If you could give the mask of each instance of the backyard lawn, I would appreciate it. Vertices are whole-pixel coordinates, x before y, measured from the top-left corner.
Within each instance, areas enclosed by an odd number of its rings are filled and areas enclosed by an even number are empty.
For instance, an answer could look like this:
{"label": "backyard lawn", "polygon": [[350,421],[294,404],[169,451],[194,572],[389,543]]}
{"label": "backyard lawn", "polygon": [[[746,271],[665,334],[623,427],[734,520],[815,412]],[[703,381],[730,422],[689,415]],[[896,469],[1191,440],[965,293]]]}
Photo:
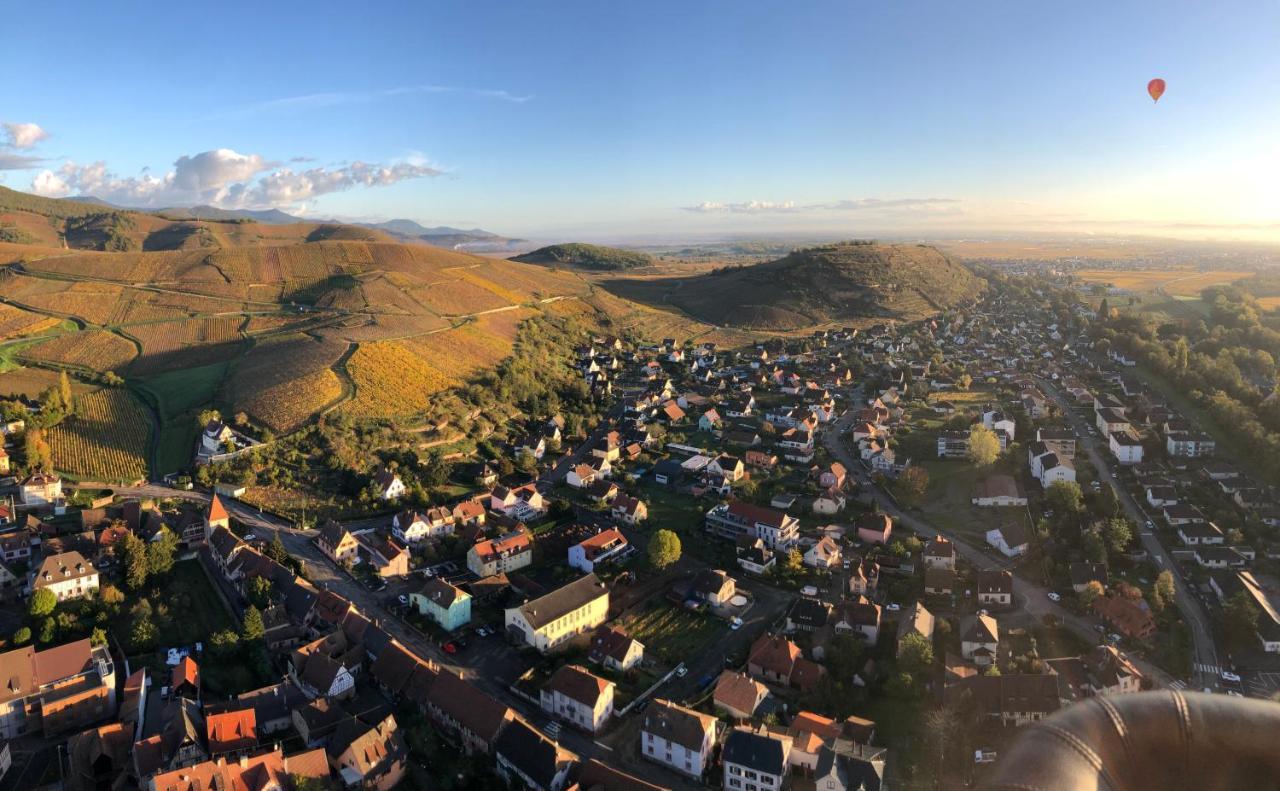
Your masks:
{"label": "backyard lawn", "polygon": [[621,625],[625,632],[645,645],[646,651],[669,663],[676,663],[697,657],[709,647],[727,628],[727,624],[721,619],[695,612],[661,601],[655,601],[638,611],[634,610],[623,615]]}

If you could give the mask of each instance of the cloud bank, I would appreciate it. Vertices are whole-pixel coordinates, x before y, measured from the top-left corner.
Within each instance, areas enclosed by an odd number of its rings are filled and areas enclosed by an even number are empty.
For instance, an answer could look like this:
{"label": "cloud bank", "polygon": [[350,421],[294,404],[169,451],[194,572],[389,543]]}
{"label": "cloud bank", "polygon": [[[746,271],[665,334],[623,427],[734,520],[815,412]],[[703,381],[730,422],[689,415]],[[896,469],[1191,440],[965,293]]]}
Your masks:
{"label": "cloud bank", "polygon": [[270,161],[257,154],[243,154],[231,149],[222,148],[179,157],[168,172],[159,177],[144,173],[138,176],[122,177],[110,171],[102,160],[87,165],[68,161],[56,169],[46,169],[35,176],[31,185],[33,192],[49,197],[65,197],[71,195],[90,195],[117,205],[145,208],[206,204],[228,209],[260,209],[292,206],[325,194],[361,187],[386,186],[407,180],[441,175],[445,171],[421,160],[376,165],[358,161],[339,167],[317,167],[298,169]]}
{"label": "cloud bank", "polygon": [[838,212],[901,209],[922,209],[940,207],[958,203],[957,199],[939,198],[903,198],[899,199],[861,198],[822,203],[799,204],[794,201],[775,202],[754,200],[742,202],[728,203],[705,201],[696,205],[679,207],[685,211],[699,213],[759,214],[782,214],[825,211]]}

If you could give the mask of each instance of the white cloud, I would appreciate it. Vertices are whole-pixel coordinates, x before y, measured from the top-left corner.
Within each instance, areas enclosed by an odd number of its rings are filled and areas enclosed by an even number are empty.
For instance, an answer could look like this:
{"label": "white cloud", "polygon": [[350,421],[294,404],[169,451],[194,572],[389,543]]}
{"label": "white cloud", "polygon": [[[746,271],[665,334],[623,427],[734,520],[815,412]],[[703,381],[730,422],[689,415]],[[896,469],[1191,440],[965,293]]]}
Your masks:
{"label": "white cloud", "polygon": [[58,197],[74,194],[90,195],[114,204],[144,208],[205,204],[226,208],[264,208],[291,207],[325,194],[360,187],[386,186],[407,180],[441,175],[443,170],[416,156],[410,160],[385,165],[356,162],[337,168],[318,167],[300,171],[278,166],[258,154],[242,154],[230,149],[216,149],[178,158],[170,171],[159,177],[145,173],[136,177],[121,177],[109,171],[103,162],[81,165],[68,161],[56,170],[44,170],[33,179],[32,188],[37,194]]}
{"label": "white cloud", "polygon": [[9,146],[18,149],[29,149],[50,136],[42,127],[34,123],[16,123],[8,122],[3,124]]}
{"label": "white cloud", "polygon": [[173,186],[178,190],[200,193],[218,189],[228,184],[247,181],[272,166],[257,154],[248,155],[240,154],[230,149],[223,148],[202,152],[192,156],[182,156],[174,163]]}
{"label": "white cloud", "polygon": [[51,171],[44,170],[33,179],[32,186],[33,191],[37,194],[49,197],[64,197],[71,194],[71,188],[65,180]]}

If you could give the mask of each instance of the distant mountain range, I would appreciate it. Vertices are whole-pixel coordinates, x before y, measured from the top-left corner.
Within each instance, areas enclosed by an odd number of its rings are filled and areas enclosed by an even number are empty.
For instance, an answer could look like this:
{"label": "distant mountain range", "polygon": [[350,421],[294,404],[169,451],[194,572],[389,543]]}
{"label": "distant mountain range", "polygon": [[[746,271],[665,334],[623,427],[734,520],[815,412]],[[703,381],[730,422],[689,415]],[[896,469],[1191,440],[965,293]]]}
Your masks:
{"label": "distant mountain range", "polygon": [[[482,229],[461,229],[448,226],[428,227],[410,219],[394,219],[375,223],[346,223],[382,231],[402,241],[417,241],[444,248],[477,252],[496,252],[516,250],[524,246],[525,240],[505,237]],[[163,209],[157,213],[176,219],[194,219],[219,221],[250,220],[267,224],[285,224],[323,222],[343,222],[338,220],[320,220],[295,216],[277,209],[263,210],[229,210],[208,206]],[[89,197],[78,199],[86,202],[103,203]]]}

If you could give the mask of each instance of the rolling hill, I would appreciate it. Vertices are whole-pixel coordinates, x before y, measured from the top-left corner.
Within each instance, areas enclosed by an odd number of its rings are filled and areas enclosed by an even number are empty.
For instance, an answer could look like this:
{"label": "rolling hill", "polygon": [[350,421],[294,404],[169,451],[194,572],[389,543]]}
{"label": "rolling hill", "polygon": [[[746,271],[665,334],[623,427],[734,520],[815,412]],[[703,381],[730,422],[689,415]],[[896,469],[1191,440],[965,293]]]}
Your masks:
{"label": "rolling hill", "polygon": [[933,247],[918,245],[887,245],[851,242],[802,249],[776,260],[755,265],[724,268],[692,277],[620,278],[603,281],[603,286],[621,297],[654,305],[672,305],[695,319],[715,325],[771,331],[790,331],[833,323],[851,324],[885,319],[908,320],[917,319],[976,297],[986,285],[980,278]]}
{"label": "rolling hill", "polygon": [[[58,442],[75,453],[54,452],[62,472],[73,475],[106,475],[102,460],[112,453],[121,477],[133,477],[141,458],[152,473],[174,470],[189,461],[198,410],[214,406],[229,414],[245,411],[255,424],[281,433],[300,428],[322,413],[336,412],[360,419],[419,418],[439,392],[458,386],[510,355],[521,321],[588,295],[590,286],[572,273],[401,241],[385,229],[334,223],[273,224],[236,218],[184,219],[116,209],[87,201],[53,200],[5,190],[0,195],[0,265],[0,339],[7,351],[0,363],[0,393],[26,392],[66,369],[97,399],[101,414],[131,414],[129,437],[86,418],[65,423]],[[137,430],[138,413],[151,420],[151,432]],[[123,388],[101,388],[123,377]]]}
{"label": "rolling hill", "polygon": [[563,243],[544,247],[514,257],[510,260],[533,264],[576,267],[588,270],[603,271],[613,271],[631,269],[650,265],[653,259],[646,254],[623,249],[582,243]]}

